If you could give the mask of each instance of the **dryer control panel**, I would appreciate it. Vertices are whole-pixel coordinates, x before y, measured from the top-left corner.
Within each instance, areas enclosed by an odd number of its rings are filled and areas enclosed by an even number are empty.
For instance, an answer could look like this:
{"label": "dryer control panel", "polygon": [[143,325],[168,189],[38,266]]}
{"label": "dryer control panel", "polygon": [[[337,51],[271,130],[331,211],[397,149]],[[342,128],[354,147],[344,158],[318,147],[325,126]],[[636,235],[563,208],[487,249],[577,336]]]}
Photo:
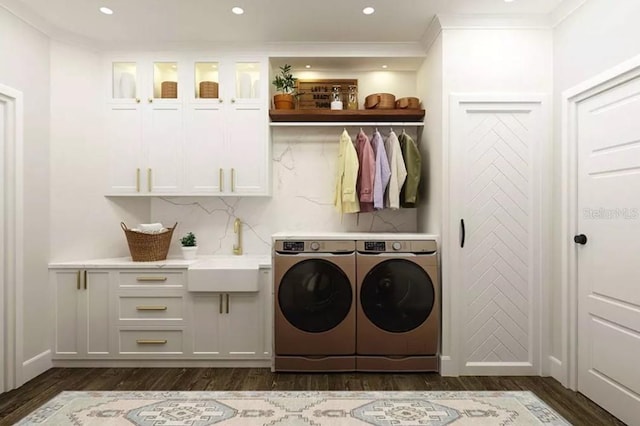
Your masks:
{"label": "dryer control panel", "polygon": [[366,241],[356,241],[356,247],[357,251],[363,253],[407,253],[428,254],[435,253],[437,249],[436,241],[432,240],[393,240],[389,241],[371,240]]}

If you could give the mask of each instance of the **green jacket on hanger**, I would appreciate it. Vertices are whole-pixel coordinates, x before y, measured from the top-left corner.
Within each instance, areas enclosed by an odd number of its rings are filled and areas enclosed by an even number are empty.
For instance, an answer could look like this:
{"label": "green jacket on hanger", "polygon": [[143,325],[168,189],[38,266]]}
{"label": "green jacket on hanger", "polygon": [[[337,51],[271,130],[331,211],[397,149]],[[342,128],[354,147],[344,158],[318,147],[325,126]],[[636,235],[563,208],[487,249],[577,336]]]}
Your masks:
{"label": "green jacket on hanger", "polygon": [[416,207],[418,200],[418,191],[421,178],[421,171],[422,161],[420,153],[416,143],[405,131],[398,137],[407,172],[407,176],[400,195],[401,207],[408,208]]}

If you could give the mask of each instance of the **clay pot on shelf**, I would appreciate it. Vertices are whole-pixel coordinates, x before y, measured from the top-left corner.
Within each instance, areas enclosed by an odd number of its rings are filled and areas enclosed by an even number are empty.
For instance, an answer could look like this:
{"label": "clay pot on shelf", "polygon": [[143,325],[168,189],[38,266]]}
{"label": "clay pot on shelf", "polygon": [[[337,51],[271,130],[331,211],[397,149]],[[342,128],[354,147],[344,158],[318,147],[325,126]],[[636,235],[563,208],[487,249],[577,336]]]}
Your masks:
{"label": "clay pot on shelf", "polygon": [[275,94],[274,97],[274,105],[275,109],[286,109],[291,110],[295,108],[295,102],[293,94]]}

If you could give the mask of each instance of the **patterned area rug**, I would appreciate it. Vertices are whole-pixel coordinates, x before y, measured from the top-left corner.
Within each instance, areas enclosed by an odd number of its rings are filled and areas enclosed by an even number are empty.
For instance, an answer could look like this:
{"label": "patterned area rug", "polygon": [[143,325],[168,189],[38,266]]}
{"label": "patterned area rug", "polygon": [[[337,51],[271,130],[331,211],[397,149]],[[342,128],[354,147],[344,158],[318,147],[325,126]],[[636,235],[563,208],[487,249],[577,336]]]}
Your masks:
{"label": "patterned area rug", "polygon": [[231,426],[278,426],[282,425],[309,426],[351,426],[362,425],[390,426],[495,425],[570,425],[531,392],[234,392],[171,392],[63,392],[22,420],[18,425],[75,425],[205,426],[217,424]]}

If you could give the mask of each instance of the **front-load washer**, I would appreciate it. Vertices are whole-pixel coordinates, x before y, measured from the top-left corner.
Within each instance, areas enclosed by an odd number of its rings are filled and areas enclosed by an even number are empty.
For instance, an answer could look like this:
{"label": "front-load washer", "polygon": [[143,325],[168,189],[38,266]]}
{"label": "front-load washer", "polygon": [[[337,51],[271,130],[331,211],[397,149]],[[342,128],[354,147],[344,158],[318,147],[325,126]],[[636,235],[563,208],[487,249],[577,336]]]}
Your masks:
{"label": "front-load washer", "polygon": [[355,299],[355,241],[305,240],[276,240],[273,253],[274,277],[274,370],[279,371],[355,371],[356,316]]}
{"label": "front-load washer", "polygon": [[439,371],[440,311],[440,291],[438,271],[437,245],[435,240],[371,240],[356,242],[357,286],[357,343],[356,370],[361,371]]}

